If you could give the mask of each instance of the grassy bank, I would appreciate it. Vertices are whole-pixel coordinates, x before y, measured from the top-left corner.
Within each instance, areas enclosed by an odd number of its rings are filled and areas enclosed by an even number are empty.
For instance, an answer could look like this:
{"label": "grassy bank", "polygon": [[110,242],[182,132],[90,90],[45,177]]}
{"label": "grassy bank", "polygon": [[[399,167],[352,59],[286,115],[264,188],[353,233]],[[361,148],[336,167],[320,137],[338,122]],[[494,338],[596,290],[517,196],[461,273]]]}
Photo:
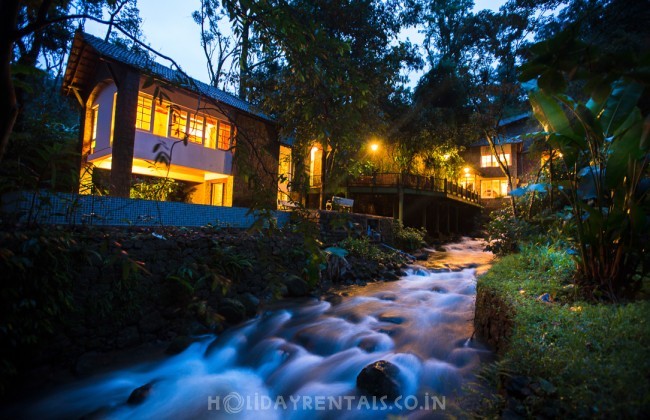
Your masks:
{"label": "grassy bank", "polygon": [[650,415],[650,301],[640,301],[615,304],[602,304],[580,301],[572,283],[573,263],[570,257],[562,251],[546,247],[524,247],[521,253],[502,258],[478,282],[479,301],[485,295],[497,296],[504,307],[496,309],[501,312],[508,311],[511,324],[511,334],[500,361],[492,367],[491,377],[507,397],[499,407],[503,414],[516,414],[528,417],[541,416],[546,417],[569,416],[576,417],[641,418]]}

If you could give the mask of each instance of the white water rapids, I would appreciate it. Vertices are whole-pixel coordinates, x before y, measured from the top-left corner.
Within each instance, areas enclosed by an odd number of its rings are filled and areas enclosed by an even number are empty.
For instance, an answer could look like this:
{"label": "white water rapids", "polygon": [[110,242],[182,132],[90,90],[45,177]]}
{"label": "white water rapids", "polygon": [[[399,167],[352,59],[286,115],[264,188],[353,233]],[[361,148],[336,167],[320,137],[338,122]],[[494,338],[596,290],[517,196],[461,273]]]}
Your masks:
{"label": "white water rapids", "polygon": [[[462,390],[462,385],[472,379],[481,360],[490,357],[490,353],[471,339],[477,270],[485,270],[493,255],[482,251],[485,244],[477,240],[466,239],[459,243],[446,246],[446,252],[433,252],[423,268],[414,267],[407,270],[408,275],[395,282],[382,282],[342,290],[341,296],[326,301],[316,299],[278,303],[255,318],[218,336],[205,336],[180,354],[158,361],[112,372],[63,387],[21,410],[25,418],[64,418],[149,419],[211,418],[249,419],[320,418],[384,418],[390,414],[404,415],[413,418],[427,418],[436,414],[432,409],[441,410],[441,402],[449,406]],[[396,404],[364,397],[356,386],[357,375],[365,366],[379,360],[389,361],[399,368],[398,380],[402,397]],[[139,406],[126,403],[132,391],[146,384],[152,384],[149,394]]]}

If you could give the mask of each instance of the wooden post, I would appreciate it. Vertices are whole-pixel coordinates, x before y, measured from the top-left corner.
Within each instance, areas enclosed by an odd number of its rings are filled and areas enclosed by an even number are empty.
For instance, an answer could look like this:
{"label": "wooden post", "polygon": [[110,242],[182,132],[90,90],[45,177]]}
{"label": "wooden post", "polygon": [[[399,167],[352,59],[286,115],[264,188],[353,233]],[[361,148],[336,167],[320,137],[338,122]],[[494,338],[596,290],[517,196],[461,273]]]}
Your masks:
{"label": "wooden post", "polygon": [[448,202],[446,206],[447,208],[447,234],[448,236],[451,232],[451,207]]}
{"label": "wooden post", "polygon": [[112,157],[109,194],[113,196],[129,197],[133,162],[136,117],[140,79],[139,73],[128,68],[120,68],[119,78],[116,82],[118,86],[118,92],[115,110],[115,120],[120,123],[115,124]]}
{"label": "wooden post", "polygon": [[404,221],[404,194],[402,184],[402,174],[399,174],[398,181],[398,220],[403,223]]}

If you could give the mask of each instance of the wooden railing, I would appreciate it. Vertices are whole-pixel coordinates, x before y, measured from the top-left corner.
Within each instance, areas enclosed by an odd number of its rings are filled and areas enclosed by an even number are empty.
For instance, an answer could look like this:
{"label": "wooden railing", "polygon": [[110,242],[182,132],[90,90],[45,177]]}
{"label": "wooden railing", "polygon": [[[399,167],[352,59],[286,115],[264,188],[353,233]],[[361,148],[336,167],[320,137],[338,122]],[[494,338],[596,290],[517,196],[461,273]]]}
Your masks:
{"label": "wooden railing", "polygon": [[425,191],[439,192],[455,196],[461,199],[478,203],[479,201],[479,194],[473,190],[469,190],[454,182],[445,179],[408,174],[392,173],[380,173],[373,175],[361,176],[348,181],[347,187],[399,187]]}

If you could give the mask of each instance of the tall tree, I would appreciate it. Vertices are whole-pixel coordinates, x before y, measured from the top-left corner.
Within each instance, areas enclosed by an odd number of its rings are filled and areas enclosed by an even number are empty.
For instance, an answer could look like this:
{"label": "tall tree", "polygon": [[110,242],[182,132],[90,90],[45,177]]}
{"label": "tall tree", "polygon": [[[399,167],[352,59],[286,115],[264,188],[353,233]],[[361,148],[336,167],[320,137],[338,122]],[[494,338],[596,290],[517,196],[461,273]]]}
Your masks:
{"label": "tall tree", "polygon": [[[57,63],[61,65],[67,44],[72,37],[75,23],[82,24],[85,19],[92,19],[103,23],[115,25],[117,14],[109,22],[102,19],[105,8],[114,10],[118,4],[118,0],[43,0],[39,1],[3,0],[0,4],[0,161],[3,158],[9,139],[19,115],[21,105],[24,101],[24,77],[35,68],[40,58],[47,64]],[[124,9],[133,12],[133,8]]]}
{"label": "tall tree", "polygon": [[[402,64],[413,62],[413,46],[396,41],[401,26],[399,17],[403,7],[397,1],[358,0],[343,3],[329,0],[306,1],[298,0],[291,3],[286,14],[299,23],[293,28],[301,28],[289,33],[286,26],[279,34],[292,34],[280,37],[277,47],[281,49],[282,58],[270,61],[256,73],[256,83],[254,87],[264,106],[278,117],[282,124],[297,141],[296,150],[309,150],[314,142],[323,149],[321,206],[326,198],[343,179],[346,173],[345,166],[351,157],[357,155],[361,144],[367,141],[372,133],[378,133],[385,129],[379,104],[388,97],[403,80],[399,74]],[[275,53],[274,48],[268,48],[271,54]]]}

